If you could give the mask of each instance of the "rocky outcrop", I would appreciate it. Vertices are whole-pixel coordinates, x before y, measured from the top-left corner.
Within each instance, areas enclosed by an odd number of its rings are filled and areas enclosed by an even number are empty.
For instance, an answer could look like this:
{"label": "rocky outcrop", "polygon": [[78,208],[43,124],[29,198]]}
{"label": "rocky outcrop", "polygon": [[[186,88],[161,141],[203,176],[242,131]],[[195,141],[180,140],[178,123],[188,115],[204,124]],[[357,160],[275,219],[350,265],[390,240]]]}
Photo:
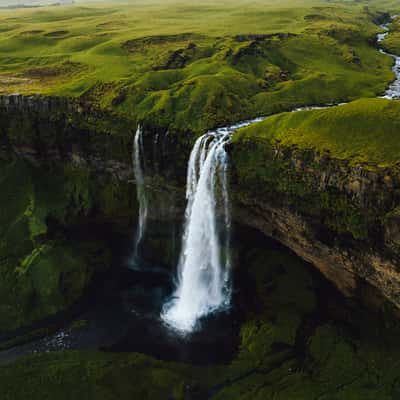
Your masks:
{"label": "rocky outcrop", "polygon": [[9,95],[4,95],[0,96],[0,107],[8,111],[16,110],[21,111],[31,111],[41,113],[47,113],[62,110],[67,111],[71,111],[73,107],[72,103],[67,99],[63,97],[58,97],[30,96],[24,96],[17,93]]}
{"label": "rocky outcrop", "polygon": [[321,154],[314,150],[306,151],[291,147],[257,141],[250,144],[236,143],[230,148],[233,170],[233,190],[236,200],[235,215],[239,221],[253,226],[279,241],[316,267],[347,296],[358,296],[360,287],[365,283],[373,286],[391,303],[400,309],[400,261],[399,230],[400,176],[398,168],[371,169],[364,165],[353,166],[349,161],[334,159],[329,153]]}
{"label": "rocky outcrop", "polygon": [[[133,138],[136,130],[137,122],[126,119],[109,111],[96,109],[82,101],[59,97],[25,96],[15,94],[7,96],[0,96],[0,147],[5,153],[11,149],[17,154],[35,164],[48,164],[60,162],[70,162],[78,167],[87,168],[100,173],[108,173],[121,180],[133,180],[132,161]],[[191,135],[170,131],[147,124],[144,127],[144,152],[146,156],[146,166],[150,175],[160,175],[177,184],[184,184],[186,163],[191,147]]]}
{"label": "rocky outcrop", "polygon": [[[131,197],[135,199],[136,193],[132,163],[133,140],[137,124],[105,110],[100,111],[87,105],[82,101],[51,97],[35,96],[27,97],[16,94],[0,97],[0,157],[7,157],[12,153],[38,167],[55,168],[61,165],[69,165],[82,171],[89,171],[92,181],[112,180],[116,184],[131,185]],[[148,197],[151,204],[149,218],[154,220],[165,219],[181,219],[184,208],[184,188],[186,180],[186,165],[192,145],[192,135],[158,128],[147,123],[143,128],[143,151],[145,155],[144,166],[148,189]],[[133,208],[130,214],[134,217],[137,209]]]}

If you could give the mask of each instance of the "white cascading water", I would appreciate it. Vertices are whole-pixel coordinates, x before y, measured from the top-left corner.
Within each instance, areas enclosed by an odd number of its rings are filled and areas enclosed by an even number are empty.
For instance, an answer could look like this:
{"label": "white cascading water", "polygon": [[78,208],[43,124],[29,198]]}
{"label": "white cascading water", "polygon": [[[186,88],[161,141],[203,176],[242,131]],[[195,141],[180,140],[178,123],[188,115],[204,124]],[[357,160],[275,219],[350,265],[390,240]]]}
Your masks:
{"label": "white cascading water", "polygon": [[230,245],[230,229],[231,225],[228,184],[228,156],[225,150],[225,144],[229,141],[234,130],[260,120],[260,119],[241,123],[228,128],[223,128],[205,134],[196,141],[190,156],[187,174],[187,206],[185,216],[185,228],[180,259],[178,267],[178,283],[177,288],[172,298],[164,307],[162,315],[163,320],[170,326],[183,333],[191,332],[196,326],[198,320],[210,313],[228,306],[231,298],[231,258],[229,249]]}
{"label": "white cascading water", "polygon": [[138,262],[138,256],[139,246],[143,238],[145,232],[148,209],[147,196],[146,198],[143,164],[143,130],[140,124],[137,128],[134,139],[133,158],[133,164],[137,193],[137,198],[139,205],[139,209],[138,224],[135,237],[134,256],[134,263]]}
{"label": "white cascading water", "polygon": [[[382,49],[380,49],[381,52],[394,58],[395,62],[393,66],[393,71],[395,75],[396,79],[391,83],[389,87],[384,94],[383,98],[394,100],[400,100],[400,56],[388,53]],[[384,41],[388,35],[390,29],[389,24],[380,25],[383,30],[384,28],[384,32],[377,35],[377,40],[379,44]],[[397,18],[397,16],[393,16],[392,19]]]}

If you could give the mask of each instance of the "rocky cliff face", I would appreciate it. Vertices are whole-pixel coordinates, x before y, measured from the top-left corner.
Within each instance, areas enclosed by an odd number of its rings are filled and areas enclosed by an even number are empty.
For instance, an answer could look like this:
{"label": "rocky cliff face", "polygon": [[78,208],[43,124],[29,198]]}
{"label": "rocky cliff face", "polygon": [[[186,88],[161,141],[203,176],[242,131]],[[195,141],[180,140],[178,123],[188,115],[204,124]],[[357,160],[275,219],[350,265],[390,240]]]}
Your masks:
{"label": "rocky cliff face", "polygon": [[[110,112],[95,109],[77,100],[69,100],[64,98],[35,96],[28,97],[16,94],[7,96],[0,96],[0,146],[6,153],[11,148],[16,154],[35,164],[53,164],[59,162],[70,162],[80,168],[86,168],[101,173],[106,173],[120,180],[128,181],[133,179],[132,160],[133,137],[136,130],[137,122],[125,119]],[[144,127],[144,152],[146,156],[145,162],[148,176],[162,176],[172,185],[180,186],[185,184],[186,174],[186,164],[190,151],[193,138],[191,134],[166,130],[147,124]]]}
{"label": "rocky cliff face", "polygon": [[315,266],[347,296],[360,296],[365,283],[372,285],[388,300],[399,309],[400,303],[399,213],[398,208],[400,200],[400,177],[398,168],[370,170],[364,166],[353,166],[349,162],[332,158],[329,153],[321,154],[313,150],[306,151],[267,142],[243,143],[239,141],[231,146],[233,173],[233,189],[236,199],[236,216],[239,220],[255,227],[279,241]]}
{"label": "rocky cliff face", "polygon": [[[107,232],[118,231],[131,236],[137,215],[136,191],[132,163],[132,145],[137,123],[120,119],[111,113],[86,110],[84,105],[68,102],[62,99],[36,97],[26,98],[16,95],[0,98],[0,181],[2,185],[0,204],[3,211],[0,216],[0,299],[0,332],[16,328],[55,313],[69,306],[79,298],[90,283],[94,274],[109,267],[109,254],[111,250]],[[146,127],[145,142],[147,187],[150,215],[147,238],[142,250],[150,262],[174,264],[177,250],[171,247],[172,237],[178,234],[176,226],[182,213],[184,197],[179,186],[186,172],[181,163],[186,158],[182,151],[175,157],[173,151],[176,136],[172,133],[158,131],[151,127]],[[84,231],[87,235],[77,238],[74,232]],[[97,259],[105,255],[102,262]]]}

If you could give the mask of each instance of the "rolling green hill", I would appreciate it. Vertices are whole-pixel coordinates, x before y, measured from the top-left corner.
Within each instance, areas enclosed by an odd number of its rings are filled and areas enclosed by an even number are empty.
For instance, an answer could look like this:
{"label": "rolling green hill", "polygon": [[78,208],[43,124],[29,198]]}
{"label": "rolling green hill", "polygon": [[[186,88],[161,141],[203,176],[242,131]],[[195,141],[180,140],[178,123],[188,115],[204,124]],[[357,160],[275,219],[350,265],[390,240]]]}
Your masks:
{"label": "rolling green hill", "polygon": [[[380,54],[374,47],[374,38],[380,27],[376,25],[383,16],[365,3],[352,2],[292,1],[242,1],[239,9],[237,0],[229,0],[217,4],[208,1],[195,5],[170,0],[143,2],[120,5],[105,3],[21,10],[0,11],[0,93],[46,94],[79,97],[102,108],[112,108],[136,120],[150,120],[157,125],[198,132],[211,127],[258,115],[276,113],[299,105],[328,103],[374,96],[382,92],[393,77],[391,69],[392,60]],[[383,11],[395,3],[389,1]]]}

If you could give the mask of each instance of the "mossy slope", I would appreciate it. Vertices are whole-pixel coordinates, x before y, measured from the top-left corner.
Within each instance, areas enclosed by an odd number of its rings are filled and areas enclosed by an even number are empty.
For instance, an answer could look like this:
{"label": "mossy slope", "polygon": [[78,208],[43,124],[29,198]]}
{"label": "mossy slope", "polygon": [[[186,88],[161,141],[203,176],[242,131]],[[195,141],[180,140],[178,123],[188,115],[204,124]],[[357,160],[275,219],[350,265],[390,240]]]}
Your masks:
{"label": "mossy slope", "polygon": [[250,141],[259,142],[266,141],[273,145],[294,146],[303,150],[314,150],[321,153],[327,153],[333,158],[349,161],[353,164],[363,165],[370,168],[379,167],[392,167],[398,164],[400,153],[400,103],[382,99],[363,99],[341,106],[318,110],[284,113],[268,118],[264,121],[244,129],[235,135],[233,142],[239,144]]}
{"label": "mossy slope", "polygon": [[[0,278],[0,328],[2,332],[20,327],[63,310],[79,299],[92,280],[93,274],[110,267],[110,256],[107,243],[100,237],[78,237],[68,234],[68,230],[87,225],[95,218],[92,211],[96,210],[99,220],[122,215],[124,203],[119,200],[124,184],[119,184],[111,178],[93,177],[89,172],[67,164],[63,166],[43,167],[34,167],[23,160],[2,161],[0,178],[2,189],[0,196],[1,211],[0,218]],[[127,203],[131,197],[128,192],[126,196]],[[116,183],[120,190],[115,190]]]}

